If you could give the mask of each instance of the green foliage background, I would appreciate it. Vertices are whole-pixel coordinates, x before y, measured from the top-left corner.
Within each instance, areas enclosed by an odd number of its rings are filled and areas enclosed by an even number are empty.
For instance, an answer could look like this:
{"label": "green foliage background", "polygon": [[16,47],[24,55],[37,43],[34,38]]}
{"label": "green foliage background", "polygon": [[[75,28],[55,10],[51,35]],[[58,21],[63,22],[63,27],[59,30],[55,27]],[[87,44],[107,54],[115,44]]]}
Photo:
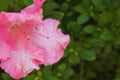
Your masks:
{"label": "green foliage background", "polygon": [[[20,80],[120,80],[120,0],[46,0],[45,4],[43,5],[44,13],[44,18],[52,17],[61,21],[61,25],[58,27],[62,28],[63,32],[71,35],[71,40],[70,44],[66,50],[65,51],[64,57],[57,63],[53,65],[45,67],[46,66],[41,66],[41,69],[33,72],[26,77]],[[31,4],[33,0],[0,0],[0,11],[10,11],[8,12],[15,11],[19,11],[23,8]],[[14,80],[8,76],[4,71],[0,70],[0,80]]]}

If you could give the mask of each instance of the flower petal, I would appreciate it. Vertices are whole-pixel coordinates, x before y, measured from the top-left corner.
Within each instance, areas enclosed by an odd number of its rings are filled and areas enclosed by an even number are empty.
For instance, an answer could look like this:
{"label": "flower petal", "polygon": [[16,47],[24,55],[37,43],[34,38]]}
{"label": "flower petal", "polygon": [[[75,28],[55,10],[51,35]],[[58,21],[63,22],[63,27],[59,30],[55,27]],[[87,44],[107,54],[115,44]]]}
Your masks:
{"label": "flower petal", "polygon": [[45,0],[34,0],[34,3],[31,5],[22,10],[20,11],[22,12],[31,14],[30,13],[42,12],[41,6],[42,6]]}
{"label": "flower petal", "polygon": [[6,71],[6,72],[10,74],[10,76],[16,79],[19,79],[26,76],[35,69],[39,70],[37,69],[39,69],[39,65],[43,63],[43,59],[41,54],[42,50],[43,49],[39,50],[36,51],[37,48],[36,47],[32,47],[32,51],[27,49],[27,50],[22,49],[21,51],[20,48],[17,50],[12,52],[12,57],[6,60],[2,60],[0,66],[0,67]]}
{"label": "flower petal", "polygon": [[57,28],[59,24],[59,21],[52,19],[48,19],[44,20],[44,26],[41,26],[39,32],[38,30],[38,34],[33,34],[37,36],[34,37],[34,35],[31,41],[37,45],[43,48],[45,52],[43,55],[44,55],[45,63],[43,64],[48,65],[55,63],[60,60],[61,57],[63,56],[64,50],[67,46],[70,40],[69,35],[64,35],[61,31],[61,30]]}
{"label": "flower petal", "polygon": [[4,42],[0,40],[0,60],[5,60],[11,57],[11,51],[9,46]]}
{"label": "flower petal", "polygon": [[34,0],[34,4],[36,5],[36,9],[39,10],[41,8],[39,7],[43,7],[42,6],[45,1],[46,0]]}
{"label": "flower petal", "polygon": [[11,25],[11,24],[8,19],[4,13],[5,12],[0,12],[0,22],[1,20],[0,25],[0,31],[1,29],[0,34],[0,40],[2,37],[2,40],[5,40],[7,36],[6,36],[9,28]]}
{"label": "flower petal", "polygon": [[5,15],[9,21],[14,22],[14,23],[17,22],[23,22],[27,19],[26,18],[23,14],[19,13],[14,13],[16,12],[10,13],[3,12],[4,15],[5,13]]}
{"label": "flower petal", "polygon": [[43,13],[42,15],[43,11],[41,7],[43,4],[45,0],[33,0],[34,3],[33,4],[29,6],[24,9],[21,10],[21,13],[25,15],[26,17],[27,15],[29,19],[31,19],[42,20],[43,18]]}

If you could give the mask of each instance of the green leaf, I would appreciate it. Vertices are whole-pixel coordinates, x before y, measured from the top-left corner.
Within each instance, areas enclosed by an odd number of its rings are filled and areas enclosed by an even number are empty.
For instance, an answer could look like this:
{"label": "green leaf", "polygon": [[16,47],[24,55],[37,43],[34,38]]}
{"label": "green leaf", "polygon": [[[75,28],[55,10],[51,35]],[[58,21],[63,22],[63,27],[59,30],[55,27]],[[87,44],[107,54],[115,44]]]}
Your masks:
{"label": "green leaf", "polygon": [[62,10],[60,11],[66,12],[68,10],[69,6],[67,3],[64,3],[62,4],[60,9]]}
{"label": "green leaf", "polygon": [[77,22],[81,24],[82,24],[86,23],[89,19],[89,17],[88,13],[84,13],[82,14],[77,18]]}
{"label": "green leaf", "polygon": [[[120,80],[120,68],[117,68],[116,71],[115,79],[113,80]],[[118,60],[118,62],[119,62],[119,61]]]}
{"label": "green leaf", "polygon": [[53,11],[49,16],[58,20],[61,20],[63,18],[64,14],[64,13],[57,11]]}
{"label": "green leaf", "polygon": [[113,20],[114,16],[112,13],[106,12],[102,12],[104,13],[100,14],[100,18],[99,23],[100,25],[104,25],[109,23]]}
{"label": "green leaf", "polygon": [[[4,73],[3,73],[1,74],[0,75],[0,79],[2,80],[13,80],[8,74]],[[1,79],[1,78],[2,78],[3,79]]]}
{"label": "green leaf", "polygon": [[75,64],[75,63],[79,63],[80,62],[80,58],[76,55],[74,53],[71,53],[70,57],[69,55],[69,62]]}
{"label": "green leaf", "polygon": [[116,45],[120,45],[120,36],[118,34],[115,38],[114,42]]}
{"label": "green leaf", "polygon": [[75,32],[79,32],[81,28],[80,24],[76,23],[78,22],[72,21],[67,24],[67,29],[70,31]]}
{"label": "green leaf", "polygon": [[60,80],[55,76],[51,76],[49,80]]}
{"label": "green leaf", "polygon": [[0,11],[7,11],[8,9],[8,0],[0,0]]}
{"label": "green leaf", "polygon": [[78,13],[83,13],[87,12],[87,9],[81,4],[79,4],[74,7],[75,11],[80,12]]}
{"label": "green leaf", "polygon": [[106,8],[103,4],[102,0],[92,0],[92,1],[95,6],[97,11],[102,11]]}
{"label": "green leaf", "polygon": [[85,27],[84,30],[86,33],[93,33],[96,29],[97,28],[93,25],[89,25]]}
{"label": "green leaf", "polygon": [[46,0],[46,2],[53,2],[53,0]]}
{"label": "green leaf", "polygon": [[111,6],[110,7],[111,3],[110,5],[111,1],[112,0],[103,0],[103,4],[104,3],[106,7],[110,8]]}
{"label": "green leaf", "polygon": [[65,15],[68,17],[71,17],[74,13],[70,11],[71,12],[67,12]]}
{"label": "green leaf", "polygon": [[46,80],[49,80],[52,75],[51,68],[51,66],[47,66],[49,67],[45,67],[43,70],[43,76],[44,76]]}
{"label": "green leaf", "polygon": [[98,38],[94,38],[87,40],[87,44],[89,44],[91,46],[98,47],[96,46],[100,47],[104,47],[105,43],[102,39]]}
{"label": "green leaf", "polygon": [[83,4],[88,10],[91,6],[91,0],[83,0]]}
{"label": "green leaf", "polygon": [[33,79],[37,76],[35,74],[31,74],[26,77],[22,79],[24,80],[35,80]]}
{"label": "green leaf", "polygon": [[66,66],[66,70],[62,72],[62,78],[61,76],[62,79],[60,80],[69,80],[69,77],[74,73],[72,69],[68,66],[67,68]]}
{"label": "green leaf", "polygon": [[27,6],[31,4],[32,4],[32,0],[24,0],[24,4]]}
{"label": "green leaf", "polygon": [[93,50],[89,50],[85,49],[87,50],[81,50],[80,54],[80,58],[87,61],[92,61],[96,59],[96,55],[94,51]]}
{"label": "green leaf", "polygon": [[14,11],[20,11],[21,9],[21,5],[15,4],[14,5]]}
{"label": "green leaf", "polygon": [[112,40],[114,36],[112,32],[107,30],[105,31],[101,34],[101,38],[104,40],[108,41]]}
{"label": "green leaf", "polygon": [[92,11],[90,11],[90,15],[92,19],[98,22],[99,18],[99,14]]}
{"label": "green leaf", "polygon": [[101,5],[102,4],[102,0],[92,0],[93,4],[96,6]]}
{"label": "green leaf", "polygon": [[108,54],[112,52],[112,48],[111,44],[106,44],[104,49],[105,53],[109,53]]}
{"label": "green leaf", "polygon": [[50,2],[43,5],[43,11],[44,15],[48,15],[49,14],[56,8],[57,4],[53,2]]}
{"label": "green leaf", "polygon": [[119,20],[120,18],[120,6],[116,11],[116,13]]}
{"label": "green leaf", "polygon": [[[113,0],[115,1],[111,0],[111,3],[109,7],[111,11],[112,10],[117,9],[119,6],[120,8],[120,0]],[[112,5],[112,6],[111,7],[111,5]]]}
{"label": "green leaf", "polygon": [[60,64],[57,69],[60,71],[64,71],[66,68],[66,64]]}

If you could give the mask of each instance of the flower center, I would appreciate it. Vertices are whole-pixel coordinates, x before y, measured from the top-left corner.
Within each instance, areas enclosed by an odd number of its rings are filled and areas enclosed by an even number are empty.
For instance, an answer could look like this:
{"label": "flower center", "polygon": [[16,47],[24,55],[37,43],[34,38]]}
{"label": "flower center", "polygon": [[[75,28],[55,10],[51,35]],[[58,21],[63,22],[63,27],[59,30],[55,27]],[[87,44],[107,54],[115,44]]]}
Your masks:
{"label": "flower center", "polygon": [[[21,34],[26,40],[30,40],[30,34],[29,33],[31,32],[29,32],[27,27],[24,27],[18,23],[14,23],[10,29],[12,31],[13,35],[16,35],[17,34],[16,38],[17,36],[18,38]],[[27,29],[26,30],[26,28],[27,28]]]}
{"label": "flower center", "polygon": [[15,23],[15,25],[14,23],[10,29],[13,30],[17,29],[18,26],[19,28],[19,24]]}

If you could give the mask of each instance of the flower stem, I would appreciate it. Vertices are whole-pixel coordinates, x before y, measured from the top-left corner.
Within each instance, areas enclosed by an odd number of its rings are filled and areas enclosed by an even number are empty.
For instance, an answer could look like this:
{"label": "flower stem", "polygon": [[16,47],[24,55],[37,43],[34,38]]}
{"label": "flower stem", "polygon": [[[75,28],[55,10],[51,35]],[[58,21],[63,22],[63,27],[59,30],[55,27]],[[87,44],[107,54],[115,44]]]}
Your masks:
{"label": "flower stem", "polygon": [[80,79],[78,80],[83,80],[84,68],[84,61],[81,60],[80,69]]}

